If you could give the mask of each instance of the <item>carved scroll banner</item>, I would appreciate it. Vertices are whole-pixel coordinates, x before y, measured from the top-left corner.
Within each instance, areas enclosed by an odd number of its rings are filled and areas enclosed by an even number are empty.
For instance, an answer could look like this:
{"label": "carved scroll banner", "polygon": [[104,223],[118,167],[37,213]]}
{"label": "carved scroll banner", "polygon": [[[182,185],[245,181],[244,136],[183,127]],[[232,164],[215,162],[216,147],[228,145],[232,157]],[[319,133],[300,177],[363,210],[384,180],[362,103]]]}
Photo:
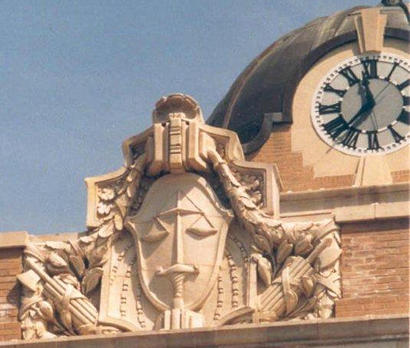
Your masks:
{"label": "carved scroll banner", "polygon": [[153,113],[153,126],[146,131],[125,141],[123,145],[125,164],[120,170],[106,175],[86,179],[88,191],[87,231],[74,241],[31,242],[25,250],[24,271],[18,278],[23,286],[20,314],[24,339],[49,338],[56,336],[109,333],[126,331],[178,329],[276,321],[294,319],[328,318],[333,315],[334,301],[341,296],[339,262],[341,252],[338,229],[333,220],[294,222],[280,220],[279,207],[279,182],[275,166],[245,161],[238,138],[234,132],[205,125],[198,103],[188,95],[174,94],[159,100]]}

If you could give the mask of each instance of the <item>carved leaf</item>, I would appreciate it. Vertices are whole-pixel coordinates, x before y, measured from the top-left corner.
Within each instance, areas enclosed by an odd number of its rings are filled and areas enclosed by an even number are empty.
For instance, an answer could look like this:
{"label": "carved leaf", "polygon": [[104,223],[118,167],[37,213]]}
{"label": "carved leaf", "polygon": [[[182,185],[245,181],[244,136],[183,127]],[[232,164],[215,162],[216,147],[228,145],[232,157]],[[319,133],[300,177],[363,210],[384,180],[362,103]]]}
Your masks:
{"label": "carved leaf", "polygon": [[291,253],[294,245],[285,240],[280,245],[278,249],[277,256],[277,263],[282,263]]}
{"label": "carved leaf", "polygon": [[260,277],[266,286],[270,285],[272,281],[272,266],[270,262],[265,258],[263,257],[259,257],[258,260],[257,269],[259,277]]}
{"label": "carved leaf", "polygon": [[294,225],[294,230],[297,232],[307,231],[310,230],[313,226],[314,225],[313,222],[300,222],[295,224]]}
{"label": "carved leaf", "polygon": [[90,236],[83,236],[85,237],[81,237],[80,240],[83,244],[89,244],[94,241],[94,238]]}
{"label": "carved leaf", "polygon": [[97,212],[101,215],[108,215],[110,212],[113,206],[112,204],[108,204],[101,202],[100,201],[97,205]]}
{"label": "carved leaf", "polygon": [[112,235],[114,231],[113,228],[113,223],[111,222],[107,224],[101,226],[98,233],[98,236],[102,238],[107,238]]}
{"label": "carved leaf", "polygon": [[98,195],[102,200],[107,201],[112,200],[114,198],[115,194],[113,189],[109,188],[103,188],[98,191]]}
{"label": "carved leaf", "polygon": [[45,320],[50,322],[54,322],[54,310],[51,304],[47,301],[43,301],[39,302],[39,308],[40,312]]}
{"label": "carved leaf", "polygon": [[134,166],[131,166],[132,170],[130,170],[129,174],[127,176],[126,181],[130,183],[133,182],[136,177],[138,173],[134,168],[135,168],[135,164]]}
{"label": "carved leaf", "polygon": [[49,254],[48,261],[52,266],[53,266],[57,268],[67,268],[68,266],[67,262],[59,255],[57,253],[53,252]]}
{"label": "carved leaf", "polygon": [[87,295],[96,288],[101,278],[103,273],[103,269],[100,267],[96,267],[89,270],[84,277],[82,281],[82,289],[84,294]]}
{"label": "carved leaf", "polygon": [[121,216],[124,217],[126,213],[128,204],[128,200],[125,194],[120,196],[115,200],[115,202],[116,206],[120,212]]}
{"label": "carved leaf", "polygon": [[314,249],[310,241],[310,238],[307,237],[303,239],[296,243],[295,248],[295,254],[298,255],[305,255]]}
{"label": "carved leaf", "polygon": [[334,301],[327,296],[326,295],[322,297],[317,304],[318,309],[318,313],[320,317],[326,319],[331,317],[333,312]]}
{"label": "carved leaf", "polygon": [[48,248],[56,250],[63,250],[67,248],[67,243],[63,242],[53,241],[47,241],[45,244]]}
{"label": "carved leaf", "polygon": [[123,227],[123,218],[119,215],[115,215],[114,218],[114,226],[117,231],[122,231]]}
{"label": "carved leaf", "polygon": [[74,255],[69,256],[70,262],[74,270],[79,277],[82,277],[84,273],[85,269],[85,265],[82,258],[80,256]]}
{"label": "carved leaf", "polygon": [[60,312],[60,317],[61,321],[65,327],[66,328],[70,331],[72,331],[72,319],[70,311],[67,309],[62,309]]}
{"label": "carved leaf", "polygon": [[313,277],[309,276],[303,276],[302,279],[302,288],[304,293],[308,298],[312,296],[316,283],[315,279]]}
{"label": "carved leaf", "polygon": [[136,193],[138,186],[138,182],[133,182],[128,186],[126,191],[127,197],[131,199]]}
{"label": "carved leaf", "polygon": [[266,219],[264,219],[262,226],[262,228],[265,232],[267,236],[269,239],[271,245],[279,245],[282,240],[284,232],[282,227],[281,224],[274,220]]}
{"label": "carved leaf", "polygon": [[322,270],[327,268],[333,265],[339,258],[342,252],[342,250],[336,247],[329,247],[322,251],[318,258],[319,258],[320,262],[320,269]]}
{"label": "carved leaf", "polygon": [[45,324],[41,321],[36,321],[34,325],[36,334],[38,338],[43,338],[46,331]]}
{"label": "carved leaf", "polygon": [[266,252],[269,253],[271,252],[271,248],[269,243],[267,239],[265,237],[255,234],[257,235],[254,235],[255,242],[257,246],[257,247]]}
{"label": "carved leaf", "polygon": [[89,254],[87,254],[87,257],[89,261],[90,268],[96,267],[101,265],[105,263],[109,256],[107,252],[108,248],[106,243],[108,239],[105,239],[99,238],[96,244],[97,246],[91,250]]}
{"label": "carved leaf", "polygon": [[241,198],[241,202],[246,208],[251,209],[255,209],[256,207],[251,198],[248,196],[243,195]]}
{"label": "carved leaf", "polygon": [[296,293],[293,290],[289,289],[290,290],[285,293],[286,309],[286,313],[288,314],[292,312],[296,307],[298,302],[298,297]]}
{"label": "carved leaf", "polygon": [[36,332],[34,329],[34,322],[31,318],[30,316],[25,319],[22,325],[22,329],[23,338],[26,340],[33,340],[37,338],[36,336]]}

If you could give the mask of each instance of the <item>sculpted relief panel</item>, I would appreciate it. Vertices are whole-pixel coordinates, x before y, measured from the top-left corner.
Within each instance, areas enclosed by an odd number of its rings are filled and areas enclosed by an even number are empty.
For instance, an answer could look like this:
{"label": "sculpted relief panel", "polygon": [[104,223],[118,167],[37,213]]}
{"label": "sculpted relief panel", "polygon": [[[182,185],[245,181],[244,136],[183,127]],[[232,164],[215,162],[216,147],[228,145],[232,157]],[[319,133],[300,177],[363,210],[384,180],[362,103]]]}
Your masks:
{"label": "sculpted relief panel", "polygon": [[30,243],[25,250],[24,272],[17,277],[24,287],[20,315],[24,339],[47,338],[59,336],[146,330],[180,329],[297,319],[327,318],[333,315],[334,301],[341,296],[340,287],[339,257],[341,253],[338,229],[333,220],[297,222],[282,221],[279,217],[279,190],[274,167],[245,161],[237,136],[233,132],[205,125],[198,105],[190,96],[175,94],[159,100],[153,113],[153,126],[143,133],[124,141],[125,166],[116,172],[86,180],[88,191],[87,232],[74,241],[60,242]]}

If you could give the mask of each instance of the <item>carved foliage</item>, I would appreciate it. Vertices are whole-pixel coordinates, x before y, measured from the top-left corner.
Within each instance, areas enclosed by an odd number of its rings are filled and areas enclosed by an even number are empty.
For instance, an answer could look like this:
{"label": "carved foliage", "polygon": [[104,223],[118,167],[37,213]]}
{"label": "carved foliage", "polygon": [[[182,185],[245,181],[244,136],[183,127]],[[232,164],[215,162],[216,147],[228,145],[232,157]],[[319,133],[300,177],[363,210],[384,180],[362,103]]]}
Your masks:
{"label": "carved foliage", "polygon": [[241,184],[229,166],[216,151],[210,150],[208,155],[222,183],[236,216],[246,231],[253,237],[253,259],[257,264],[258,276],[265,286],[265,290],[260,295],[260,308],[256,315],[256,321],[272,321],[281,318],[309,318],[316,317],[327,318],[331,316],[333,312],[334,300],[341,297],[340,288],[339,259],[341,252],[337,228],[332,219],[320,222],[294,223],[285,223],[279,220],[274,220],[261,211],[249,194],[249,186]]}
{"label": "carved foliage", "polygon": [[[240,169],[233,164],[237,159],[230,149],[236,148],[237,138],[228,135],[223,146],[211,135],[210,127],[204,128],[208,135],[200,138],[196,122],[203,122],[199,107],[192,98],[176,95],[160,100],[153,120],[161,125],[174,120],[174,124],[169,134],[158,133],[158,137],[145,142],[147,155],[142,152],[143,141],[139,142],[138,151],[131,156],[133,162],[116,177],[93,182],[96,195],[96,226],[76,241],[32,243],[25,250],[24,271],[18,278],[24,286],[20,315],[24,339],[49,338],[58,335],[70,335],[115,332],[119,329],[98,323],[98,293],[104,265],[110,256],[110,250],[126,224],[135,235],[139,262],[145,262],[139,271],[142,281],[138,287],[136,302],[140,327],[145,327],[141,297],[146,296],[164,315],[160,327],[167,328],[193,327],[174,323],[176,317],[187,317],[199,327],[205,322],[199,311],[214,283],[217,289],[216,310],[211,316],[220,323],[262,322],[298,318],[326,318],[332,315],[335,298],[341,297],[340,286],[339,259],[341,252],[337,227],[332,220],[301,223],[287,223],[264,212],[262,208],[267,185],[263,176],[255,173],[250,164]],[[205,194],[193,194],[208,182],[235,215],[242,228],[252,239],[251,247],[239,249],[249,271],[256,268],[257,276],[257,289],[247,289],[257,304],[253,307],[239,307],[239,283],[244,282],[231,255],[225,250],[232,293],[231,304],[233,312],[227,314],[227,319],[221,319],[225,290],[219,267],[229,218],[224,215],[223,224],[212,221],[221,214],[211,213],[214,202]],[[150,280],[155,279],[162,285],[162,276],[171,287],[169,298],[157,299],[151,293]],[[148,192],[157,179],[168,182],[162,177],[170,171],[175,174],[170,182],[152,197]],[[204,257],[195,250],[196,241],[204,242],[207,235],[209,260],[202,265]],[[186,240],[191,246],[188,253],[184,251],[182,238],[187,232],[194,235]],[[188,127],[191,133],[183,142],[173,138],[186,133],[181,127]],[[141,240],[149,244],[152,252],[146,253],[143,260]],[[189,153],[187,144],[201,150],[201,159],[197,152]],[[128,287],[132,274],[129,269],[123,289]],[[161,207],[176,196],[176,205]],[[222,233],[222,241],[209,242]],[[197,215],[201,218],[188,224],[188,220]],[[122,307],[127,306],[125,294],[121,299]],[[200,173],[206,180],[194,174],[185,174],[190,171]],[[160,164],[155,172],[152,168],[152,162]],[[174,223],[169,219],[172,214],[176,214]],[[176,190],[184,182],[189,186]],[[167,255],[175,249],[177,256]],[[174,195],[160,196],[169,191]],[[166,235],[177,236],[167,240]],[[205,295],[197,297],[205,289]],[[201,186],[195,182],[205,181]],[[157,241],[164,239],[163,245]],[[126,313],[125,307],[120,314]]]}
{"label": "carved foliage", "polygon": [[91,300],[93,293],[98,287],[103,271],[102,267],[108,259],[113,240],[123,228],[123,220],[136,193],[145,164],[145,155],[141,155],[128,169],[125,178],[114,185],[98,188],[98,195],[100,199],[97,209],[99,215],[103,217],[101,225],[75,241],[61,242],[31,243],[25,250],[24,273],[17,277],[24,286],[20,316],[22,322],[23,334],[24,339],[47,338],[57,335],[63,335],[86,334],[100,332],[112,332],[118,330],[110,327],[99,327],[97,322],[98,312]]}

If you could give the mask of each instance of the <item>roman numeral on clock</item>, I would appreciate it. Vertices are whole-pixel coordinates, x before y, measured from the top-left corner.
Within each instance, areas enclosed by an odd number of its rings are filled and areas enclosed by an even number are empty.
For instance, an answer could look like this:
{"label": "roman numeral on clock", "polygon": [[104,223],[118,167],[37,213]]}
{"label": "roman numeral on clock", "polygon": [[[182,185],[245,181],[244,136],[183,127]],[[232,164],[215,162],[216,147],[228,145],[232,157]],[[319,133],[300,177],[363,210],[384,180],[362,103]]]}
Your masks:
{"label": "roman numeral on clock", "polygon": [[376,78],[378,77],[377,68],[377,60],[371,59],[373,60],[364,60],[363,59],[362,64],[364,68],[364,74],[368,79],[372,78]]}
{"label": "roman numeral on clock", "polygon": [[360,81],[360,79],[358,78],[350,67],[348,67],[340,71],[340,74],[344,76],[347,79],[349,86],[352,86]]}
{"label": "roman numeral on clock", "polygon": [[336,139],[339,135],[347,129],[350,127],[348,125],[344,118],[340,116],[323,125],[324,130],[330,135],[332,139]]}
{"label": "roman numeral on clock", "polygon": [[323,91],[328,92],[334,93],[341,97],[342,97],[346,94],[346,90],[337,89],[333,87],[329,84],[326,84]]}
{"label": "roman numeral on clock", "polygon": [[396,62],[394,62],[393,66],[389,73],[385,78],[385,80],[389,81],[392,75],[399,64]]}
{"label": "roman numeral on clock", "polygon": [[393,138],[396,143],[400,143],[401,141],[405,139],[405,138],[392,127],[392,125],[390,125],[386,128],[388,128]]}
{"label": "roman numeral on clock", "polygon": [[341,139],[341,143],[346,146],[352,148],[356,148],[356,146],[360,133],[361,132],[354,128],[349,128],[349,129],[344,135],[343,139]]}
{"label": "roman numeral on clock", "polygon": [[341,102],[339,102],[334,104],[328,105],[323,105],[319,103],[318,109],[320,114],[325,114],[340,113],[341,111]]}
{"label": "roman numeral on clock", "polygon": [[397,121],[401,122],[405,124],[410,125],[410,112],[404,109],[403,109],[401,113],[397,119]]}
{"label": "roman numeral on clock", "polygon": [[406,79],[405,81],[398,85],[397,86],[397,87],[400,91],[409,86],[410,82],[410,79]]}
{"label": "roman numeral on clock", "polygon": [[367,132],[368,140],[368,149],[371,150],[377,150],[381,148],[378,139],[378,135],[376,131],[369,131]]}

